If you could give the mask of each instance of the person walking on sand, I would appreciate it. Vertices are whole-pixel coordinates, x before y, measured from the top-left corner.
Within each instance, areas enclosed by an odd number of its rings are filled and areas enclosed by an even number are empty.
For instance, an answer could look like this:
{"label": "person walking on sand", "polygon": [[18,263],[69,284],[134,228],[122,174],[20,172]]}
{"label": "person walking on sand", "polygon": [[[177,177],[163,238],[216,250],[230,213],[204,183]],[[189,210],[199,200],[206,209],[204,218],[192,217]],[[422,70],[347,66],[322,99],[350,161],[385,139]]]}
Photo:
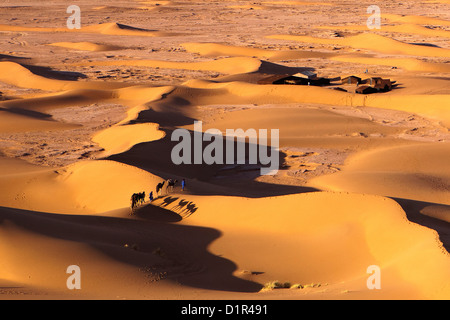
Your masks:
{"label": "person walking on sand", "polygon": [[182,191],[184,191],[186,184],[185,179],[182,179],[181,183]]}
{"label": "person walking on sand", "polygon": [[153,191],[151,191],[149,195],[149,202],[151,203],[153,200]]}

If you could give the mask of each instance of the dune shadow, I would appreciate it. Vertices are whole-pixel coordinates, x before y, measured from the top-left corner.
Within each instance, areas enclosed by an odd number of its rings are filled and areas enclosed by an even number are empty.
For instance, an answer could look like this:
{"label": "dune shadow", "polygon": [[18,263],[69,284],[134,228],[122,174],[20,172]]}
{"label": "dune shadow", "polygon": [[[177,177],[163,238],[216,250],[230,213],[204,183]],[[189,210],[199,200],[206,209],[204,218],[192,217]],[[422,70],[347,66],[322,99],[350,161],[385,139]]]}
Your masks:
{"label": "dune shadow", "polygon": [[17,62],[19,63],[23,61],[24,60],[31,60],[31,58],[27,57],[22,57],[5,54],[0,54],[0,61],[8,61]]}
{"label": "dune shadow", "polygon": [[[105,159],[124,163],[151,172],[164,178],[172,178],[180,180],[184,178],[197,181],[194,184],[190,183],[189,191],[199,195],[222,195],[233,196],[258,197],[276,196],[283,195],[317,191],[317,189],[303,186],[273,184],[255,181],[261,174],[261,169],[265,166],[258,164],[249,164],[249,152],[246,152],[246,156],[242,165],[227,165],[224,160],[220,163],[205,164],[185,163],[175,164],[172,158],[172,151],[179,142],[170,140],[173,130],[165,129],[159,129],[166,133],[165,137],[159,140],[137,144],[124,153],[112,155]],[[285,162],[287,154],[279,150],[277,160],[281,167]],[[259,146],[245,141],[243,148],[248,151],[252,148],[259,148]],[[239,142],[236,142],[236,150],[237,150]],[[224,138],[223,144],[227,144]],[[193,132],[189,131],[192,137]],[[194,154],[193,149],[190,154]]]}
{"label": "dune shadow", "polygon": [[421,213],[421,211],[427,207],[434,206],[446,207],[450,209],[450,206],[440,204],[401,198],[391,198],[394,200],[400,205],[405,212],[409,221],[423,226],[434,230],[438,233],[440,240],[443,244],[444,248],[450,253],[450,223]]}
{"label": "dune shadow", "polygon": [[29,110],[21,108],[4,108],[0,107],[0,111],[8,112],[14,114],[20,115],[31,118],[56,122],[52,117],[51,115],[44,113],[42,113],[37,111]]}
{"label": "dune shadow", "polygon": [[[208,250],[212,242],[221,237],[221,231],[212,228],[181,225],[167,221],[173,218],[161,218],[163,214],[170,214],[163,209],[152,206],[146,206],[139,210],[138,216],[145,219],[130,219],[104,216],[55,214],[0,207],[0,225],[6,220],[26,231],[46,236],[55,240],[63,240],[88,245],[103,254],[119,262],[134,266],[140,270],[158,270],[165,273],[165,279],[174,280],[184,286],[217,291],[244,292],[258,292],[261,288],[260,284],[238,278],[233,275],[237,267],[233,262],[223,257],[215,255]],[[43,244],[27,243],[27,251],[34,246],[39,246],[38,250],[43,253],[39,258],[46,259],[51,252],[42,247]],[[55,263],[71,265],[69,261],[59,261],[52,258]],[[15,248],[17,255],[21,255],[21,249],[18,244]],[[35,261],[29,268],[34,268],[39,265],[39,261]],[[156,260],[161,261],[156,265],[148,265]],[[131,243],[133,246],[124,246]]]}
{"label": "dune shadow", "polygon": [[84,74],[79,72],[69,71],[58,71],[48,67],[25,64],[20,64],[34,74],[50,79],[56,80],[75,81],[81,79],[85,79],[88,77]]}
{"label": "dune shadow", "polygon": [[257,85],[259,81],[271,76],[278,75],[283,75],[290,76],[299,73],[307,71],[314,71],[317,69],[310,67],[295,67],[285,66],[271,62],[262,60],[260,67],[258,71],[254,72],[237,74],[229,75],[225,75],[217,78],[215,82],[229,82],[238,81],[252,83]]}
{"label": "dune shadow", "polygon": [[186,114],[188,113],[184,109],[192,104],[183,98],[173,94],[156,103],[151,103],[148,110],[141,111],[137,119],[130,121],[130,124],[151,122],[157,123],[162,127],[166,127],[173,128],[177,126],[191,125],[195,120],[197,120]]}
{"label": "dune shadow", "polygon": [[441,48],[441,47],[435,44],[429,43],[410,43],[408,44],[420,46],[432,47],[437,48]]}
{"label": "dune shadow", "polygon": [[155,32],[159,30],[153,30],[141,28],[131,26],[123,24],[117,23],[116,22],[117,27],[123,30],[137,31],[148,32]]}

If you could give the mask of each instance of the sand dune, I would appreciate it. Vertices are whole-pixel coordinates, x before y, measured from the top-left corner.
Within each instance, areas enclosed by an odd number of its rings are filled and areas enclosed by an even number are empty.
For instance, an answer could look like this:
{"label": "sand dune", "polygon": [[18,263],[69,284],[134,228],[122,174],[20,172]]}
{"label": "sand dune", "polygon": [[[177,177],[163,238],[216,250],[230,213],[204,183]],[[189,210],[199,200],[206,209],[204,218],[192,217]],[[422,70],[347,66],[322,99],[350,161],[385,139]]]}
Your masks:
{"label": "sand dune", "polygon": [[0,25],[0,31],[28,32],[43,32],[47,33],[56,32],[79,33],[93,33],[107,35],[134,36],[156,37],[163,36],[168,36],[173,35],[170,33],[157,31],[138,28],[133,27],[117,23],[112,22],[110,23],[106,23],[84,27],[80,29],[56,28],[34,27],[13,26],[7,25]]}
{"label": "sand dune", "polygon": [[442,19],[424,16],[412,15],[402,15],[387,13],[383,13],[382,17],[387,19],[392,22],[407,23],[411,24],[428,25],[446,26],[450,26],[450,21]]}
{"label": "sand dune", "polygon": [[152,37],[167,36],[172,35],[169,33],[138,28],[133,27],[117,23],[104,23],[99,25],[84,27],[80,29],[80,32],[87,32],[98,33],[108,35],[133,36],[147,36]]}
{"label": "sand dune", "polygon": [[[240,128],[269,129],[281,128],[280,147],[297,147],[301,148],[305,143],[305,138],[320,137],[320,141],[315,141],[318,147],[323,143],[324,147],[327,143],[327,138],[336,141],[338,138],[347,139],[349,135],[356,133],[363,132],[368,136],[378,134],[386,135],[400,133],[403,129],[381,126],[376,124],[367,119],[350,117],[326,110],[322,110],[313,108],[309,109],[287,108],[277,107],[279,108],[263,108],[262,110],[255,108],[232,112],[231,114],[222,116],[222,119],[216,120],[210,124],[205,124],[203,129],[216,128],[224,132],[228,128],[233,124]],[[369,144],[370,139],[366,140]]]}
{"label": "sand dune", "polygon": [[[25,174],[21,172],[1,175],[2,185],[2,191],[1,202],[3,206],[36,211],[71,214],[76,213],[101,213],[122,208],[127,208],[129,214],[130,198],[133,193],[145,191],[157,184],[161,179],[142,170],[129,166],[110,161],[84,161],[58,170],[38,167],[30,167],[29,172]],[[20,166],[20,162],[13,165]]]}
{"label": "sand dune", "polygon": [[324,2],[315,2],[297,1],[264,1],[261,3],[265,4],[269,4],[274,5],[274,4],[279,5],[291,5],[295,6],[310,5],[330,6],[334,5],[332,3]]}
{"label": "sand dune", "polygon": [[[367,18],[359,3],[308,1],[144,1],[121,3],[108,1],[83,7],[81,30],[63,28],[66,7],[56,4],[2,7],[0,70],[0,299],[228,299],[232,300],[297,299],[450,299],[449,155],[449,52],[444,42],[449,33],[444,0],[397,7],[381,2],[384,32],[373,31],[347,36],[364,30],[358,25]],[[279,169],[275,175],[261,176],[261,163],[174,164],[172,132],[184,128],[192,135],[194,120],[202,121],[202,129],[279,129]],[[363,77],[377,76],[397,81],[398,86],[391,92],[360,94],[331,89],[353,85],[314,86],[258,84],[258,80],[273,75],[295,74],[307,69],[325,77],[352,75]],[[81,267],[81,290],[68,290],[66,267],[73,265]],[[381,290],[367,288],[369,265],[381,267]],[[145,191],[145,201],[131,209],[131,195]],[[279,290],[266,285],[276,281],[290,284]],[[167,178],[179,181],[173,190],[167,188]],[[180,190],[180,179],[187,179],[186,190]],[[166,181],[159,195],[156,184]],[[247,141],[246,149],[261,144]],[[432,37],[436,47],[426,42]]]}
{"label": "sand dune", "polygon": [[51,119],[46,119],[45,115],[41,114],[28,114],[22,111],[13,112],[13,110],[3,109],[0,106],[0,133],[24,132],[44,130],[58,130],[68,129],[76,127],[75,125],[65,124],[54,121],[51,121]]}
{"label": "sand dune", "polygon": [[[449,120],[446,110],[448,95],[406,95],[398,96],[382,95],[378,96],[376,95],[368,96],[335,91],[326,88],[302,86],[293,86],[261,85],[239,82],[220,83],[192,81],[184,84],[187,87],[211,91],[215,91],[222,95],[225,89],[229,94],[242,103],[290,103],[295,102],[325,104],[351,106],[359,106],[374,107],[406,111],[428,116],[439,120],[448,125]],[[207,94],[208,100],[202,102],[196,101],[193,103],[211,104],[216,102]]]}
{"label": "sand dune", "polygon": [[363,49],[388,54],[395,54],[415,56],[440,57],[450,57],[450,51],[447,49],[433,47],[421,46],[406,43],[372,33],[366,33],[346,38],[335,38],[333,39],[317,38],[306,36],[282,35],[267,36],[271,39],[278,39],[320,44],[337,45],[343,45],[358,49]]}
{"label": "sand dune", "polygon": [[323,58],[335,56],[335,54],[323,52],[307,51],[286,51],[262,49],[236,46],[214,43],[184,43],[183,46],[190,52],[195,52],[205,56],[236,56],[257,57],[261,59],[268,59],[276,61],[278,60],[289,59],[316,58]]}
{"label": "sand dune", "polygon": [[[382,25],[382,32],[391,32],[409,34],[414,34],[426,36],[439,37],[450,38],[450,32],[445,30],[437,30],[433,29],[410,23],[412,24],[390,25]],[[328,26],[321,26],[317,28],[324,29],[330,29],[334,30],[336,29],[340,30],[363,31],[367,31],[367,26]]]}
{"label": "sand dune", "polygon": [[[381,266],[386,277],[385,287],[393,297],[406,287],[410,289],[409,293],[402,292],[411,297],[425,296],[438,298],[448,296],[448,290],[444,285],[449,263],[448,257],[441,249],[434,233],[407,221],[401,208],[394,201],[367,195],[332,193],[310,193],[302,195],[288,196],[257,200],[248,199],[216,197],[211,201],[198,197],[188,197],[200,208],[185,222],[190,225],[214,225],[224,231],[224,236],[213,244],[211,249],[214,254],[225,254],[238,264],[239,270],[262,271],[263,274],[251,278],[262,282],[272,280],[287,281],[293,283],[317,283],[322,284],[321,294],[339,295],[339,289],[343,293],[346,281],[355,280],[359,281],[359,291],[365,286],[364,278],[365,266],[374,261]],[[436,273],[423,272],[420,256],[428,261],[437,261],[434,266]],[[411,247],[410,239],[420,237],[420,245]],[[351,268],[341,266],[341,261],[353,261]],[[265,247],[265,254],[259,255],[256,247]],[[376,231],[381,223],[385,228],[383,234]],[[271,236],[278,238],[276,244],[270,241]],[[295,207],[295,210],[279,210],[287,207]],[[401,283],[390,282],[393,277]],[[246,241],[251,234],[252,241]],[[444,278],[434,276],[440,273]],[[283,261],[283,268],[278,266]],[[323,246],[324,241],[329,245]]]}
{"label": "sand dune", "polygon": [[226,74],[247,73],[258,71],[261,63],[258,59],[239,57],[234,58],[229,58],[217,60],[200,62],[176,62],[152,60],[131,60],[91,62],[87,64],[83,63],[76,65],[87,65],[110,66],[146,66],[144,67],[180,69],[211,71],[215,71]]}
{"label": "sand dune", "polygon": [[16,86],[24,88],[31,88],[35,89],[61,91],[66,90],[89,89],[119,88],[128,86],[130,86],[122,83],[107,83],[100,81],[87,83],[83,82],[52,79],[37,75],[28,70],[28,69],[17,63],[11,62],[0,62],[0,69],[2,73],[0,77],[0,81]]}
{"label": "sand dune", "polygon": [[121,153],[128,150],[135,145],[142,142],[147,142],[160,139],[164,137],[164,132],[158,130],[159,125],[146,123],[144,124],[124,125],[112,127],[101,132],[93,137],[93,141],[97,143],[106,150],[104,156],[114,154]]}
{"label": "sand dune", "polygon": [[448,128],[450,119],[448,117],[445,106],[448,105],[449,95],[406,95],[404,96],[382,96],[374,97],[368,96],[365,101],[365,105],[368,106],[385,108],[385,107],[397,110],[401,110],[423,115],[442,122]]}
{"label": "sand dune", "polygon": [[367,65],[380,65],[393,67],[397,67],[401,68],[405,70],[418,72],[443,73],[450,73],[450,66],[445,63],[439,63],[427,62],[412,58],[385,58],[363,57],[357,57],[349,55],[343,55],[330,58],[332,60],[340,61],[345,62],[357,63]]}
{"label": "sand dune", "polygon": [[117,46],[107,45],[97,44],[89,42],[59,42],[57,43],[53,43],[48,45],[66,48],[84,51],[109,51],[121,49]]}
{"label": "sand dune", "polygon": [[[401,208],[393,201],[384,198],[366,195],[331,193],[311,193],[303,195],[297,195],[254,200],[242,198],[185,196],[199,208],[194,214],[179,227],[199,228],[214,224],[224,235],[211,246],[211,255],[224,255],[235,263],[234,282],[241,278],[243,288],[254,290],[266,282],[278,279],[302,284],[315,283],[321,284],[320,294],[330,297],[342,297],[348,289],[364,291],[367,266],[376,262],[383,270],[385,297],[403,296],[413,298],[442,298],[448,295],[445,281],[449,261],[432,231],[408,222]],[[139,285],[145,275],[140,271],[145,265],[143,261],[157,263],[162,258],[151,253],[156,243],[171,257],[176,258],[171,245],[186,233],[172,230],[172,237],[161,240],[161,233],[145,232],[148,236],[139,239],[123,232],[116,233],[113,223],[109,228],[86,219],[83,229],[74,215],[63,220],[55,216],[1,209],[3,222],[2,260],[7,262],[2,270],[2,278],[57,292],[64,291],[64,274],[49,279],[49,270],[75,263],[81,266],[95,262],[96,267],[84,275],[86,284],[84,288],[92,297],[103,294],[92,278],[103,279],[124,273],[129,275],[124,279],[129,286],[143,290],[153,290]],[[159,179],[124,165],[100,161],[80,163],[57,172],[29,172],[16,181],[15,186],[33,176],[35,181],[25,188],[21,199],[7,200],[9,194],[14,194],[15,189],[2,194],[3,202],[34,203],[28,210],[39,211],[38,207],[49,211],[50,201],[46,201],[50,185],[42,193],[37,188],[45,181],[60,192],[51,194],[53,199],[64,199],[65,204],[53,200],[53,209],[67,211],[57,206],[70,206],[74,201],[81,212],[104,212],[111,208],[119,208],[127,205],[129,193],[140,188],[146,190]],[[22,259],[36,260],[34,246],[50,252],[66,249],[71,255],[58,255],[30,271],[14,258],[10,243],[23,250]],[[207,288],[207,284],[183,273],[176,273],[179,282]],[[250,283],[245,270],[262,271],[263,275],[251,277]],[[152,217],[156,208],[143,209],[139,215]],[[119,295],[121,285],[108,286],[110,294]],[[258,255],[255,245],[266,247],[265,255]],[[163,297],[172,286],[169,282],[161,287]],[[190,248],[181,257],[178,249],[178,259],[186,259],[194,249]],[[165,230],[175,227],[159,223],[155,227]],[[123,245],[135,243],[138,249],[130,251]],[[352,261],[351,267],[341,265],[342,259]],[[154,205],[163,205],[168,198],[161,198]],[[163,268],[169,277],[174,275],[170,268]],[[384,225],[384,233],[377,232],[379,223]],[[141,265],[141,269],[129,263],[130,259]],[[275,246],[268,235],[278,239]],[[104,191],[99,194],[86,186]],[[178,210],[170,205],[164,205],[166,209]],[[291,206],[297,210],[279,210]],[[285,261],[283,268],[279,268],[279,261]],[[425,265],[418,261],[434,261]],[[244,241],[250,234],[253,241]],[[14,175],[3,179],[18,179]],[[220,268],[215,267],[212,272],[220,272]],[[268,296],[261,291],[261,298]],[[241,243],[237,251],[235,243]],[[288,252],[299,252],[295,256]],[[122,290],[122,294],[133,294]],[[415,239],[413,245],[409,239]]]}
{"label": "sand dune", "polygon": [[325,52],[311,51],[287,51],[271,50],[243,47],[239,47],[219,44],[205,43],[188,43],[183,45],[188,51],[198,53],[204,56],[238,56],[257,57],[260,59],[266,59],[274,61],[278,61],[286,59],[326,58],[331,60],[356,63],[367,65],[382,65],[394,67],[399,67],[409,71],[428,72],[438,73],[442,72],[446,73],[450,72],[448,64],[444,63],[427,62],[412,58],[378,58],[361,54],[341,54]]}
{"label": "sand dune", "polygon": [[439,143],[419,147],[422,152],[417,152],[416,146],[406,146],[383,150],[378,150],[359,154],[352,158],[341,173],[326,177],[318,178],[317,183],[328,189],[343,191],[362,192],[398,198],[410,199],[439,204],[450,205],[449,197],[450,177],[449,167],[446,160],[450,149],[448,143]]}

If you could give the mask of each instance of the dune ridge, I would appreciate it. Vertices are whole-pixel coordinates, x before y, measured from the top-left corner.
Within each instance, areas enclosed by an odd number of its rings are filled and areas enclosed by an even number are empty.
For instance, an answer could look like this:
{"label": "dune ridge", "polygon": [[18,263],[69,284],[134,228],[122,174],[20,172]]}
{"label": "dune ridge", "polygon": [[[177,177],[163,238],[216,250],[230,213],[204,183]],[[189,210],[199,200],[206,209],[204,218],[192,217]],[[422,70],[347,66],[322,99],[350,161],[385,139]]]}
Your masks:
{"label": "dune ridge", "polygon": [[185,87],[204,90],[215,91],[220,90],[222,95],[225,89],[230,95],[238,98],[241,103],[290,103],[294,102],[339,105],[354,107],[360,106],[381,108],[406,111],[427,116],[440,121],[448,126],[450,119],[446,108],[447,102],[450,99],[448,95],[413,95],[391,96],[360,95],[343,92],[336,92],[327,88],[303,86],[294,86],[262,85],[240,82],[218,83],[203,81],[197,81],[193,80],[184,84]]}
{"label": "dune ridge", "polygon": [[2,73],[0,77],[0,81],[23,88],[30,88],[50,91],[51,90],[58,91],[84,89],[94,89],[115,88],[119,88],[129,86],[129,85],[121,83],[108,83],[100,81],[86,83],[88,82],[61,80],[51,79],[37,75],[21,65],[14,62],[4,61],[0,63],[0,69]]}
{"label": "dune ridge", "polygon": [[331,39],[321,38],[317,38],[306,36],[284,35],[278,35],[268,36],[269,39],[277,39],[313,43],[335,45],[343,45],[358,49],[364,49],[387,54],[396,54],[414,56],[443,57],[450,57],[450,50],[442,48],[419,46],[412,44],[410,44],[372,33],[365,33],[345,38],[337,38]]}
{"label": "dune ridge", "polygon": [[[213,202],[200,197],[190,198],[200,209],[185,222],[191,225],[215,225],[224,231],[224,237],[213,244],[212,251],[219,253],[226,252],[240,262],[239,268],[253,270],[260,265],[266,266],[265,272],[269,274],[261,278],[271,277],[304,283],[314,281],[325,284],[332,278],[336,281],[362,277],[364,270],[353,269],[353,273],[339,267],[339,259],[332,258],[338,256],[353,260],[356,265],[368,265],[371,261],[381,266],[384,275],[388,278],[399,271],[402,279],[413,287],[412,297],[420,291],[425,297],[442,298],[448,296],[449,289],[445,279],[448,275],[449,257],[434,232],[409,222],[400,206],[392,200],[381,197],[347,193],[319,192],[297,195],[258,199],[215,197]],[[323,252],[311,250],[304,245],[322,241],[322,236],[327,238],[331,243],[353,241],[353,245],[348,244],[331,248],[338,251],[330,256]],[[266,255],[248,255],[256,245],[266,244]],[[253,239],[259,239],[256,243],[246,243],[241,234],[251,234]],[[309,269],[309,262],[314,264],[315,259],[326,259],[314,270]],[[239,248],[230,253],[226,243],[241,243]],[[302,253],[293,256],[287,261],[282,258],[284,253],[293,251]],[[432,273],[422,272],[424,268],[435,268],[437,274],[443,275],[435,278]],[[268,234],[277,237],[280,241],[270,247]],[[277,208],[284,207],[289,203],[297,209],[289,211],[281,211]],[[410,239],[416,237],[422,240],[419,245],[412,247]],[[429,261],[437,261],[435,265],[420,263],[422,257]],[[341,287],[337,282],[327,284],[331,287],[325,291],[332,291],[333,286]],[[285,261],[284,269],[277,268],[279,261]],[[382,235],[377,230],[381,223],[385,228]],[[389,289],[395,291],[396,284],[388,282]],[[238,227],[234,221],[241,220]],[[365,282],[360,280],[360,286],[364,286]],[[210,214],[213,205],[215,214]],[[368,251],[364,251],[364,246],[368,246]],[[278,220],[274,215],[284,218]],[[244,211],[245,219],[241,219]],[[345,252],[338,248],[346,248]]]}
{"label": "dune ridge", "polygon": [[329,190],[350,191],[356,191],[385,196],[415,200],[446,205],[450,205],[448,197],[450,182],[450,177],[446,160],[449,154],[449,142],[443,142],[420,147],[422,152],[417,154],[415,145],[392,148],[380,149],[373,151],[362,152],[350,158],[343,172],[334,175],[317,178],[313,183]]}
{"label": "dune ridge", "polygon": [[[150,185],[158,183],[161,178],[134,167],[112,161],[101,160],[97,161],[84,161],[57,169],[49,168],[45,169],[37,166],[29,166],[30,170],[27,174],[20,173],[1,176],[2,184],[2,195],[1,200],[2,206],[27,210],[65,214],[101,214],[115,209],[128,208],[130,204],[130,196],[135,192],[141,192],[148,189]],[[55,201],[55,199],[64,199],[64,201]],[[122,177],[127,177],[125,181]]]}
{"label": "dune ridge", "polygon": [[342,54],[326,52],[312,51],[288,51],[270,50],[235,46],[213,43],[186,43],[182,45],[190,52],[200,53],[203,56],[238,56],[257,57],[260,59],[265,59],[277,61],[288,59],[326,58],[331,60],[364,64],[392,66],[397,66],[409,71],[428,72],[442,72],[446,73],[450,72],[450,67],[445,63],[427,62],[412,58],[378,58],[361,54]]}
{"label": "dune ridge", "polygon": [[94,52],[103,51],[108,51],[117,50],[121,47],[109,45],[99,44],[88,42],[60,42],[56,43],[52,43],[48,45],[66,48],[83,51],[96,51]]}
{"label": "dune ridge", "polygon": [[236,56],[257,57],[261,59],[269,59],[274,61],[288,59],[317,58],[323,58],[332,57],[336,55],[335,53],[320,52],[314,51],[286,51],[263,49],[248,47],[237,46],[215,43],[183,43],[182,45],[187,51],[199,53],[200,55],[207,56]]}
{"label": "dune ridge", "polygon": [[395,67],[399,67],[405,70],[417,72],[444,73],[450,73],[450,66],[445,63],[427,62],[423,61],[413,58],[382,58],[366,57],[362,57],[347,55],[340,56],[332,57],[329,59],[331,60],[363,64],[368,65],[378,65]]}
{"label": "dune ridge", "polygon": [[[445,30],[438,30],[432,29],[415,24],[409,23],[411,24],[406,24],[394,25],[382,25],[380,29],[384,32],[391,32],[409,34],[414,34],[427,36],[450,38],[450,32]],[[336,29],[341,30],[362,31],[366,31],[368,26],[319,26],[318,29]]]}
{"label": "dune ridge", "polygon": [[109,154],[115,154],[125,152],[138,143],[147,142],[158,140],[164,137],[165,133],[158,130],[159,126],[158,124],[144,123],[145,124],[122,125],[109,128],[95,135],[92,139],[95,142],[105,149],[105,151],[102,156],[106,156]]}
{"label": "dune ridge", "polygon": [[387,19],[392,22],[397,22],[414,24],[418,24],[425,25],[450,26],[450,21],[442,19],[424,16],[414,15],[402,15],[387,13],[383,13],[382,17]]}
{"label": "dune ridge", "polygon": [[101,61],[77,64],[75,65],[87,65],[110,66],[144,66],[146,67],[176,69],[201,70],[206,71],[215,71],[227,74],[248,73],[258,71],[261,64],[261,61],[257,59],[240,57],[234,57],[232,58],[228,58],[217,60],[198,62],[176,62],[156,60],[139,60]]}
{"label": "dune ridge", "polygon": [[164,32],[137,28],[113,22],[109,23],[105,23],[83,27],[80,29],[69,29],[64,27],[60,28],[32,27],[16,26],[6,25],[0,24],[0,31],[28,32],[42,32],[49,33],[53,32],[60,33],[93,33],[107,35],[130,36],[160,37],[169,36],[173,34]]}

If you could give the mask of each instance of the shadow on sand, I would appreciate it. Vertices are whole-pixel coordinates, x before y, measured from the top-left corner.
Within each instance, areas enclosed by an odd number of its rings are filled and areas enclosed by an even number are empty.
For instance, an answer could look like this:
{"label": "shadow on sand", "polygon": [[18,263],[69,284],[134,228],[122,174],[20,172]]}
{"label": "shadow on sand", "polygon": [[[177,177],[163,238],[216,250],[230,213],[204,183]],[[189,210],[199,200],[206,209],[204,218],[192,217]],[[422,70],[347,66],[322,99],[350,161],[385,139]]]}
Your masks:
{"label": "shadow on sand", "polygon": [[[184,286],[204,289],[237,292],[258,292],[261,288],[260,284],[235,277],[233,273],[236,269],[236,265],[231,261],[215,255],[208,251],[210,244],[221,236],[220,231],[210,228],[173,224],[181,218],[176,214],[155,206],[146,206],[139,209],[137,213],[137,218],[128,219],[115,217],[55,214],[0,207],[0,226],[6,220],[26,231],[43,235],[50,238],[70,241],[86,244],[94,248],[100,252],[122,263],[128,264],[140,269],[157,268],[165,273],[167,279],[175,280]],[[46,259],[46,252],[53,252],[40,244],[28,243],[26,252],[36,245],[35,251],[43,252],[42,259]],[[149,261],[155,261],[155,254],[163,257],[164,263],[157,266],[149,265]],[[136,250],[129,249],[125,254],[124,244],[134,243]],[[51,262],[63,264],[70,265],[70,261],[60,261],[52,257]],[[21,255],[21,247],[14,247],[17,255]],[[40,264],[38,260],[29,268],[34,268]],[[164,255],[159,254],[163,249]]]}
{"label": "shadow on sand", "polygon": [[425,208],[432,206],[436,206],[445,207],[450,210],[450,206],[439,204],[400,198],[391,198],[398,203],[406,213],[408,220],[415,223],[426,227],[434,230],[438,233],[440,241],[442,242],[445,249],[450,253],[450,223],[439,219],[428,216],[420,212]]}

